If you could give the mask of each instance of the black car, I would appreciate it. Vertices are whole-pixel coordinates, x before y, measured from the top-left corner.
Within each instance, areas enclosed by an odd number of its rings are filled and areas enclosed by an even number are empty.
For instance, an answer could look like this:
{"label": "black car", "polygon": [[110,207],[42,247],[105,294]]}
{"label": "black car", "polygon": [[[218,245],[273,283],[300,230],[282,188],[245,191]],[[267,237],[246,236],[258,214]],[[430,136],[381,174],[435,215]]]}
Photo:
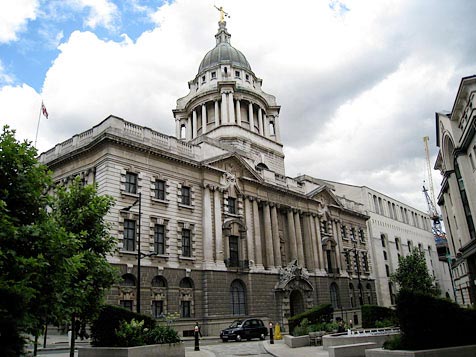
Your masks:
{"label": "black car", "polygon": [[249,339],[258,338],[264,340],[268,333],[268,331],[262,320],[254,318],[239,320],[235,320],[229,327],[225,329],[220,332],[220,337],[224,343],[231,339],[239,342],[244,339],[251,340]]}

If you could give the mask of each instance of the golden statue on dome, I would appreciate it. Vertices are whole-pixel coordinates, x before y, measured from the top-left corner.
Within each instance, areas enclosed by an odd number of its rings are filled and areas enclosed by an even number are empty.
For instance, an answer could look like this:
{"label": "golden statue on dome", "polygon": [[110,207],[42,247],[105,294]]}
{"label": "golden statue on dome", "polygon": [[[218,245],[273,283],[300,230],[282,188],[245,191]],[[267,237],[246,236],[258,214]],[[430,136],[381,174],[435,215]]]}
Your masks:
{"label": "golden statue on dome", "polygon": [[218,22],[225,22],[225,17],[226,17],[230,18],[229,14],[226,12],[224,10],[222,6],[218,7],[215,4],[214,6],[220,13],[220,21]]}

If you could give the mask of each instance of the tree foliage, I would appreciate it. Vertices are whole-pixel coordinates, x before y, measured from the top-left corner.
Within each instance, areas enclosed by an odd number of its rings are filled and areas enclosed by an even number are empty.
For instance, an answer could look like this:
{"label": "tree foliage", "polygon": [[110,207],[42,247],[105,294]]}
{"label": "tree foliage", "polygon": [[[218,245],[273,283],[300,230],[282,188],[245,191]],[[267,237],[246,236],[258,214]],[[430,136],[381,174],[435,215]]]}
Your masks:
{"label": "tree foliage", "polygon": [[47,195],[52,186],[52,180],[47,168],[36,160],[37,151],[28,141],[17,142],[14,131],[5,126],[0,136],[0,321],[0,356],[19,356],[26,341],[21,337],[27,334],[38,335],[46,321],[67,321],[75,314],[86,321],[98,311],[103,291],[113,283],[115,277],[113,269],[106,260],[106,256],[112,252],[115,245],[113,238],[108,235],[104,217],[113,203],[111,197],[98,197],[94,186],[84,186],[77,180],[68,188],[60,188],[56,197]]}
{"label": "tree foliage", "polygon": [[434,296],[439,296],[440,291],[435,282],[435,278],[429,274],[426,263],[424,253],[417,249],[414,249],[410,254],[400,259],[398,267],[395,273],[391,275],[391,280],[399,285],[401,291],[410,291],[417,293],[428,294]]}

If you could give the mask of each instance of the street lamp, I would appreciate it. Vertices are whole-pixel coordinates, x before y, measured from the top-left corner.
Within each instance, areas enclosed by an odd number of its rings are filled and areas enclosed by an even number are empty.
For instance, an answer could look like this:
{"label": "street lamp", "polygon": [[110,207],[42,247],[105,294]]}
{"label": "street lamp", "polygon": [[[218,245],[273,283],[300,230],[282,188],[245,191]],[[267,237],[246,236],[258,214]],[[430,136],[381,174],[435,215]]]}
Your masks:
{"label": "street lamp", "polygon": [[139,192],[139,196],[133,204],[124,209],[124,211],[128,211],[137,204],[139,209],[138,229],[137,240],[137,272],[136,293],[136,309],[137,313],[140,313],[140,305],[141,297],[140,293],[141,289],[140,290],[141,272],[141,216],[141,192]]}

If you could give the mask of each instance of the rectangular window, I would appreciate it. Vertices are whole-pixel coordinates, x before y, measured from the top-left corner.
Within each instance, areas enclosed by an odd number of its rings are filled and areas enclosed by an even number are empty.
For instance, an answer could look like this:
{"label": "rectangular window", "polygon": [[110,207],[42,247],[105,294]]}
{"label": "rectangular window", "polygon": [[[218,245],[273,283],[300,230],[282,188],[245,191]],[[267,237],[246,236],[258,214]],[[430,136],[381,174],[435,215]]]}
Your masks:
{"label": "rectangular window", "polygon": [[369,271],[369,267],[367,253],[365,252],[362,253],[363,266],[365,271]]}
{"label": "rectangular window", "polygon": [[191,311],[190,306],[191,308],[191,302],[189,301],[181,301],[181,316],[182,318],[186,318],[191,317]]}
{"label": "rectangular window", "polygon": [[248,82],[249,80],[249,75],[247,74],[246,73],[245,77]]}
{"label": "rectangular window", "polygon": [[235,77],[239,78],[240,76],[240,72],[239,71],[235,71]]}
{"label": "rectangular window", "polygon": [[133,310],[133,301],[131,300],[120,300],[120,306],[131,311]]}
{"label": "rectangular window", "polygon": [[351,271],[351,265],[350,256],[350,252],[348,251],[346,251],[344,252],[345,256],[346,266],[348,271]]}
{"label": "rectangular window", "polygon": [[356,238],[355,231],[355,229],[356,228],[352,227],[350,233],[350,237],[353,242]]}
{"label": "rectangular window", "polygon": [[157,224],[155,225],[154,238],[154,250],[156,254],[165,254],[165,226],[161,224]]}
{"label": "rectangular window", "polygon": [[124,220],[124,224],[123,249],[127,251],[135,251],[136,229],[136,221],[134,220],[126,220],[128,219]]}
{"label": "rectangular window", "polygon": [[206,79],[206,77],[204,76],[202,76],[202,83],[204,83]]}
{"label": "rectangular window", "polygon": [[136,194],[137,192],[137,174],[135,173],[128,172],[126,173],[125,190],[126,192]]}
{"label": "rectangular window", "polygon": [[163,308],[164,302],[161,300],[157,301],[153,301],[152,304],[152,312],[154,317],[157,318],[163,316]]}
{"label": "rectangular window", "polygon": [[155,181],[154,196],[155,198],[161,200],[165,200],[165,181],[161,180],[157,180]]}
{"label": "rectangular window", "polygon": [[236,212],[236,198],[228,197],[228,213],[233,214],[237,213]]}
{"label": "rectangular window", "polygon": [[212,79],[216,79],[216,72],[211,72],[211,77]]}
{"label": "rectangular window", "polygon": [[191,257],[191,233],[189,229],[182,229],[182,256],[189,257]]}
{"label": "rectangular window", "polygon": [[236,236],[229,236],[229,246],[230,252],[229,250],[230,258],[230,266],[235,266],[233,267],[239,266],[239,246],[238,237]]}
{"label": "rectangular window", "polygon": [[343,225],[342,227],[341,225],[341,234],[343,239],[347,239],[347,227]]}
{"label": "rectangular window", "polygon": [[359,238],[361,242],[365,242],[365,233],[363,229],[361,227],[359,230]]}
{"label": "rectangular window", "polygon": [[325,233],[329,233],[328,230],[328,228],[327,221],[322,221],[322,232]]}
{"label": "rectangular window", "polygon": [[191,204],[190,193],[190,187],[184,186],[182,186],[181,189],[181,203],[185,205],[189,205]]}

